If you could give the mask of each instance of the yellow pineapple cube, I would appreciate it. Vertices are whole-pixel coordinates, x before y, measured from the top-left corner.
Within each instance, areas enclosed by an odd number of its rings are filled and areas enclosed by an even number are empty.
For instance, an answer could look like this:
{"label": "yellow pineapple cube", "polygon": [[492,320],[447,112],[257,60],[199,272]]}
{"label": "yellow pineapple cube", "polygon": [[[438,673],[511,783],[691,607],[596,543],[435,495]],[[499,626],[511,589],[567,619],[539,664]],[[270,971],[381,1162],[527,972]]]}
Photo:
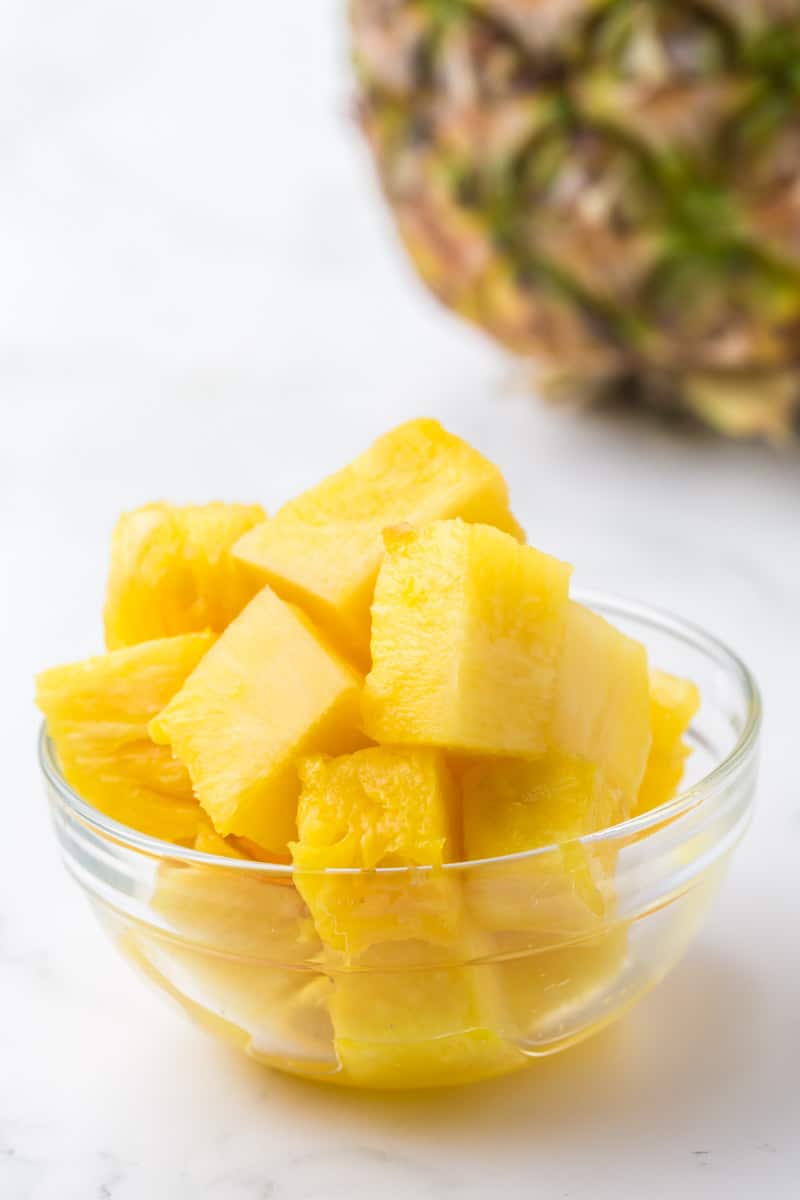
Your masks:
{"label": "yellow pineapple cube", "polygon": [[653,668],[650,675],[650,705],[653,740],[653,753],[664,753],[673,749],[683,736],[700,707],[700,692],[693,682]]}
{"label": "yellow pineapple cube", "polygon": [[84,799],[114,819],[150,835],[174,841],[193,841],[203,815],[194,798],[188,774],[164,747],[156,746],[148,735],[148,722],[167,704],[214,643],[214,634],[195,633],[151,641],[42,672],[36,680],[36,700],[44,715],[65,779]]}
{"label": "yellow pineapple cube", "polygon": [[236,859],[247,859],[248,855],[238,848],[234,842],[224,838],[217,834],[210,822],[203,813],[203,818],[197,832],[194,842],[194,849],[203,853]]}
{"label": "yellow pineapple cube", "polygon": [[570,567],[516,540],[495,528],[456,520],[435,522],[418,531],[408,528],[386,532],[387,553],[376,581],[372,626],[372,669],[365,682],[362,706],[366,733],[379,743],[429,744],[466,752],[528,757],[546,752],[556,686],[556,673],[566,614]]}
{"label": "yellow pineapple cube", "polygon": [[269,852],[253,840],[246,837],[238,837],[229,835],[225,841],[243,853],[245,857],[259,861],[288,865],[291,861],[291,857],[287,848],[279,852]]}
{"label": "yellow pineapple cube", "polygon": [[189,846],[193,844],[202,821],[202,811],[196,801],[176,796],[170,796],[130,780],[114,777],[115,765],[111,765],[109,774],[98,774],[96,766],[88,770],[79,762],[59,756],[64,777],[77,794],[95,808],[122,825],[163,841]]}
{"label": "yellow pineapple cube", "polygon": [[404,521],[419,523],[456,516],[497,526],[524,540],[524,535],[509,510],[507,487],[499,470],[465,442],[444,430],[435,420],[410,420],[382,437],[352,463],[282,507],[273,519],[242,536],[233,553],[283,597],[299,604],[362,664],[368,662],[370,607],[376,574],[384,553],[382,529]]}
{"label": "yellow pineapple cube", "polygon": [[200,1023],[236,1043],[254,1057],[268,1061],[298,1057],[306,1069],[317,1059],[320,1070],[331,1072],[337,1068],[326,999],[330,981],[309,968],[322,950],[303,902],[287,876],[261,874],[221,858],[217,866],[164,863],[159,870],[150,908],[162,928],[134,926],[131,931],[140,962]]}
{"label": "yellow pineapple cube", "polygon": [[306,617],[265,587],[227,628],[175,697],[149,725],[154,742],[169,746],[187,769],[196,795],[222,837],[232,833],[246,837],[272,852],[285,853],[288,841],[295,836],[296,805],[299,789],[295,760],[302,754],[349,751],[364,742],[358,730],[359,675],[327,646]]}
{"label": "yellow pineapple cube", "polygon": [[266,873],[225,856],[215,864],[162,863],[158,872],[155,889],[150,902],[152,911],[175,938],[187,944],[202,946],[215,953],[302,966],[322,949],[303,900],[287,873]]}
{"label": "yellow pineapple cube", "polygon": [[194,631],[211,630],[221,632],[256,592],[257,586],[246,569],[230,555],[231,546],[247,531],[266,519],[261,506],[220,502],[181,507],[161,502],[149,504],[120,516],[114,531],[104,616],[107,647],[113,649],[147,640]]}
{"label": "yellow pineapple cube", "polygon": [[290,861],[290,854],[270,854],[250,839],[233,836],[222,837],[216,831],[204,811],[200,809],[200,823],[194,841],[194,849],[205,853],[229,858],[260,861],[283,865],[288,865]]}
{"label": "yellow pineapple cube", "polygon": [[498,951],[501,956],[503,942],[508,941],[507,953],[495,966],[497,985],[503,997],[508,1035],[521,1046],[540,1054],[564,1047],[585,1036],[588,1023],[600,1028],[622,985],[628,954],[628,925],[612,923],[588,936],[571,939],[562,936],[551,938],[531,952],[513,952],[519,941],[517,936],[497,935]]}
{"label": "yellow pineapple cube", "polygon": [[567,842],[606,827],[613,819],[618,806],[604,781],[600,768],[583,760],[552,753],[537,761],[490,759],[476,762],[462,774],[463,822],[465,853],[470,860],[513,854]]}
{"label": "yellow pineapple cube", "polygon": [[549,739],[553,749],[568,756],[580,757],[602,769],[605,783],[618,794],[621,805],[618,816],[621,820],[629,815],[643,775],[651,743],[648,668],[646,651],[643,645],[619,631],[598,615],[571,600],[568,607]]}
{"label": "yellow pineapple cube", "polygon": [[649,811],[666,803],[675,795],[683,776],[686,760],[691,752],[683,737],[700,705],[700,695],[696,686],[689,681],[654,669],[650,677],[650,715],[653,741],[635,807],[637,813]]}
{"label": "yellow pineapple cube", "polygon": [[575,840],[614,823],[620,816],[620,804],[606,784],[601,769],[586,761],[552,752],[537,761],[489,759],[475,763],[461,775],[465,856],[471,860],[483,860],[553,847],[551,851],[531,857],[474,867],[466,875],[470,908],[483,927],[498,929],[532,929],[583,930],[605,911],[601,857]]}
{"label": "yellow pineapple cube", "polygon": [[[300,768],[302,790],[297,813],[298,841],[291,845],[296,885],[309,907],[320,937],[330,946],[349,955],[358,954],[374,943],[408,939],[450,943],[458,932],[461,909],[460,882],[434,869],[459,856],[454,789],[440,751],[427,748],[405,749],[374,747],[334,759],[319,757],[305,759]],[[371,868],[391,866],[435,868],[418,872],[376,875]],[[305,874],[328,868],[360,868],[370,874],[344,875]]]}
{"label": "yellow pineapple cube", "polygon": [[413,960],[400,947],[396,963],[384,962],[384,969],[335,973],[330,1006],[336,1049],[345,1083],[367,1087],[422,1087],[460,1083],[510,1071],[526,1063],[524,1056],[501,1036],[505,1022],[491,964],[442,964],[434,948],[414,948]]}
{"label": "yellow pineapple cube", "polygon": [[332,1077],[338,1070],[328,1006],[331,985],[327,977],[308,970],[282,966],[275,962],[253,962],[184,945],[138,929],[124,940],[121,949],[143,973],[174,999],[199,1027],[236,1047],[258,1062],[306,1075]]}

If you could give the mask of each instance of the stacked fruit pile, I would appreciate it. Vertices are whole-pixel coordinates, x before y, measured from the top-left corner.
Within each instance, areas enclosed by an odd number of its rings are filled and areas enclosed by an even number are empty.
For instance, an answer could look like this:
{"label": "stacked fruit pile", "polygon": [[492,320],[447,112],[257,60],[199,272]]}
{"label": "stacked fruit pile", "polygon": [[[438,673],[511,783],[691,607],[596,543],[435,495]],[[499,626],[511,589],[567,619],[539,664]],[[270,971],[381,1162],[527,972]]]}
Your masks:
{"label": "stacked fruit pile", "polygon": [[[559,911],[547,919],[581,930],[604,913],[613,863],[575,840],[670,799],[680,780],[687,749],[682,738],[699,701],[693,684],[649,670],[645,648],[569,597],[570,567],[524,543],[499,470],[432,420],[409,422],[381,438],[351,465],[284,506],[271,520],[256,506],[225,504],[180,508],[155,503],[122,517],[115,531],[105,616],[108,653],[40,674],[37,693],[65,778],[90,804],[134,829],[211,854],[292,864],[294,887],[281,889],[293,923],[304,912],[318,953],[352,966],[393,945],[465,948],[476,929],[500,931],[535,927],[555,882]],[[232,939],[258,927],[258,894],[241,879],[213,899],[185,873],[164,876],[157,900],[181,934],[203,925],[210,907],[230,907],[223,923]],[[493,858],[543,847],[561,848],[524,864],[515,889],[470,888],[446,863]],[[345,981],[333,1004],[339,1049],[357,1042],[376,997],[349,1013]],[[376,876],[377,867],[407,868]]]}

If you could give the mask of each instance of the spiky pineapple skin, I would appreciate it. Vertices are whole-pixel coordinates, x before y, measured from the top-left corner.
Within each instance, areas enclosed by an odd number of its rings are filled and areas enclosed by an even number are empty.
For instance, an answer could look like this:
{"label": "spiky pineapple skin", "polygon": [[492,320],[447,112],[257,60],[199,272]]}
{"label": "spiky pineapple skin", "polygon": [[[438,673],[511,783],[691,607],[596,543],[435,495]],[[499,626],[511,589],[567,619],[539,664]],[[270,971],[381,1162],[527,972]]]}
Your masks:
{"label": "spiky pineapple skin", "polygon": [[780,439],[800,425],[800,0],[349,0],[361,119],[401,235],[422,277],[447,306],[491,332],[505,347],[537,363],[545,380],[584,393],[616,393],[671,411],[687,411],[726,434]]}

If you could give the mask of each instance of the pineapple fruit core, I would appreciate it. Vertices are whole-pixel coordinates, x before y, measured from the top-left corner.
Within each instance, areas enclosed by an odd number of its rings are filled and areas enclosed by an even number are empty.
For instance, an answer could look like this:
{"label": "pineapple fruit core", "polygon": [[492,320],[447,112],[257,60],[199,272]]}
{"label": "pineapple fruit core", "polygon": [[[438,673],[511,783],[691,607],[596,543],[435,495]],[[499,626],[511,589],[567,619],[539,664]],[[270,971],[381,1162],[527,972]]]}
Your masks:
{"label": "pineapple fruit core", "polygon": [[[573,957],[591,965],[582,974],[595,991],[624,958],[625,937],[613,921],[615,852],[585,836],[667,803],[679,787],[689,749],[685,734],[701,700],[693,683],[650,668],[644,646],[569,597],[571,566],[529,545],[511,512],[506,484],[496,466],[434,421],[417,419],[386,434],[348,466],[266,517],[258,504],[146,505],[121,517],[114,533],[105,609],[106,654],[41,673],[36,695],[65,778],[88,804],[135,830],[217,859],[161,863],[151,907],[162,929],[137,932],[134,956],[201,1021],[270,1062],[277,1030],[327,1071],[354,1085],[415,1086],[498,1074],[525,1061],[514,1035],[525,1012],[553,1016],[552,979],[571,973]],[[517,947],[548,946],[566,936],[582,949],[528,969]],[[281,867],[254,871],[253,860]]]}

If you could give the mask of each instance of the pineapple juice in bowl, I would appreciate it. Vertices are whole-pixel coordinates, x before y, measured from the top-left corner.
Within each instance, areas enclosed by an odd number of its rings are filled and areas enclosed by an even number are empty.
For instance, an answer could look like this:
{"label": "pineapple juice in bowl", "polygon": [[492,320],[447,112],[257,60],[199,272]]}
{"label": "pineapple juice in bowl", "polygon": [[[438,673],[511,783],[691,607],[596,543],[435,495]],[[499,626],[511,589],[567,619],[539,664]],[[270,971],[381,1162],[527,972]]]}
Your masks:
{"label": "pineapple juice in bowl", "polygon": [[260,1061],[300,1075],[350,1086],[415,1087],[466,1082],[509,1071],[580,1040],[621,1014],[677,961],[699,924],[750,814],[760,707],[754,683],[738,659],[709,636],[676,619],[626,602],[569,592],[570,567],[526,545],[498,469],[435,423],[421,420],[392,431],[352,464],[267,519],[257,505],[148,506],[122,518],[116,532],[105,614],[109,653],[40,675],[37,696],[47,719],[40,754],[64,859],[120,949],[194,1020]]}

